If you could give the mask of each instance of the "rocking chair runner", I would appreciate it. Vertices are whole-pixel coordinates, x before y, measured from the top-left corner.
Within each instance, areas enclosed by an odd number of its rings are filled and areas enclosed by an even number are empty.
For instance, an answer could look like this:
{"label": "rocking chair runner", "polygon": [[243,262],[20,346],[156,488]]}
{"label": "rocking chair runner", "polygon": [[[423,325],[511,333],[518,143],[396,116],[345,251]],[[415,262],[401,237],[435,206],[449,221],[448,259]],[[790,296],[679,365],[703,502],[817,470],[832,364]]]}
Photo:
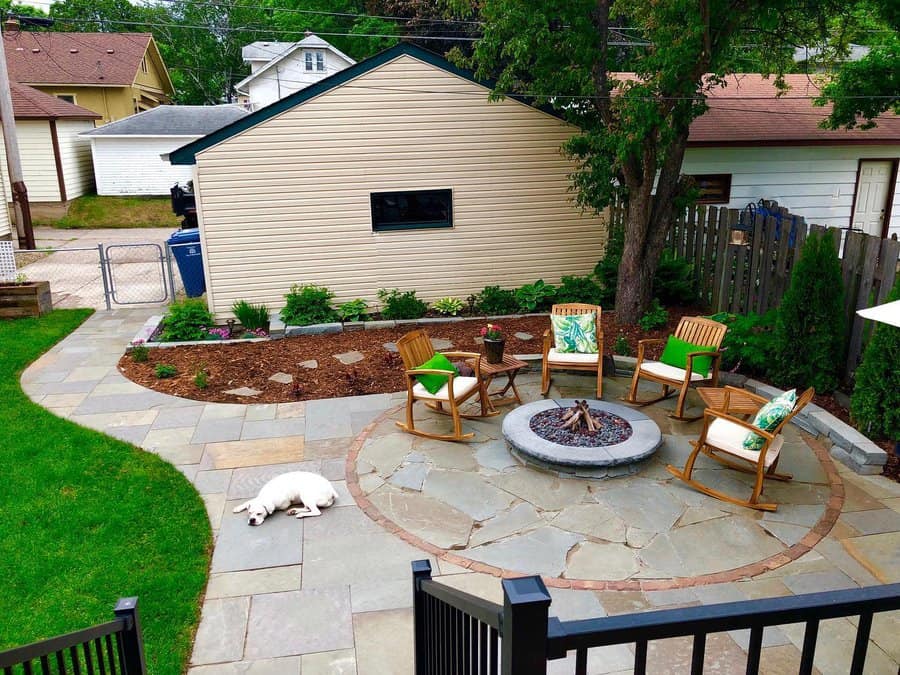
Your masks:
{"label": "rocking chair runner", "polygon": [[[809,388],[799,396],[791,413],[772,431],[765,431],[753,426],[751,422],[728,415],[728,392],[737,392],[758,402],[761,406],[768,402],[766,398],[732,387],[726,387],[725,401],[721,410],[706,408],[704,426],[698,440],[690,442],[694,448],[687,460],[682,471],[668,464],[667,471],[699,491],[721,500],[759,510],[777,511],[777,503],[759,503],[765,479],[789,481],[793,478],[790,474],[776,472],[784,439],[781,433],[785,425],[812,400],[815,393],[814,388]],[[715,460],[737,470],[757,475],[750,499],[742,500],[700,483],[692,477],[695,461],[701,452]],[[744,439],[750,431],[764,438],[764,444],[759,451],[744,449],[743,444]]]}
{"label": "rocking chair runner", "polygon": [[[490,411],[486,403],[486,395],[480,369],[481,353],[450,351],[441,353],[449,358],[474,359],[475,377],[466,377],[440,370],[422,369],[418,367],[436,355],[428,335],[422,329],[409,332],[397,340],[397,349],[404,363],[407,385],[406,422],[396,422],[399,427],[411,434],[440,440],[463,441],[473,437],[474,433],[462,434],[461,418],[487,417],[497,413]],[[453,419],[453,434],[441,435],[415,429],[413,406],[416,400],[423,400],[427,406],[438,413],[451,415]],[[447,375],[447,382],[433,395],[421,383],[417,382],[416,377],[424,374]],[[460,413],[459,406],[474,395],[479,395],[481,410],[479,415],[465,415]],[[444,408],[445,403],[450,409]]]}
{"label": "rocking chair runner", "polygon": [[548,394],[551,381],[551,369],[584,370],[595,372],[597,377],[596,394],[598,400],[602,398],[603,335],[601,321],[602,308],[597,305],[578,303],[554,304],[551,309],[551,315],[564,316],[595,313],[595,327],[598,350],[596,354],[558,352],[554,344],[553,331],[548,329],[543,336],[542,373],[542,385],[541,390],[544,397]]}
{"label": "rocking chair runner", "polygon": [[[675,331],[674,336],[692,344],[716,347],[714,352],[696,352],[688,354],[686,369],[682,369],[656,361],[644,361],[644,353],[647,345],[667,342],[663,338],[639,340],[637,359],[630,389],[626,402],[643,406],[658,402],[674,394],[676,389],[680,392],[673,418],[685,421],[693,421],[703,416],[685,417],[684,410],[687,394],[690,386],[709,382],[714,387],[718,386],[719,367],[721,356],[720,347],[727,330],[726,325],[701,317],[682,317]],[[637,395],[638,385],[641,378],[662,384],[662,395],[648,400],[638,400]],[[708,377],[692,371],[693,358],[707,356],[712,358],[711,372]]]}

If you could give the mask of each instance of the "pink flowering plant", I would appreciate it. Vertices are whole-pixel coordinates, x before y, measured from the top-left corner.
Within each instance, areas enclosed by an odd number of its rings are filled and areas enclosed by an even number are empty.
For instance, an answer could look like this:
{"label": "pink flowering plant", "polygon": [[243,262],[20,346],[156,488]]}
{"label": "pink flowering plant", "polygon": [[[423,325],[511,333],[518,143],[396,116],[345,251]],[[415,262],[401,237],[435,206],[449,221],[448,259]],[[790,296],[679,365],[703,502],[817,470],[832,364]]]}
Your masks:
{"label": "pink flowering plant", "polygon": [[207,330],[208,336],[212,339],[229,339],[230,335],[230,330],[226,327],[218,327],[212,328]]}
{"label": "pink flowering plant", "polygon": [[488,340],[503,340],[504,336],[502,329],[498,324],[494,324],[488,323],[486,326],[482,327],[480,332],[482,337]]}
{"label": "pink flowering plant", "polygon": [[149,355],[149,349],[146,345],[144,339],[136,339],[131,342],[130,356],[134,362],[142,363],[148,361]]}

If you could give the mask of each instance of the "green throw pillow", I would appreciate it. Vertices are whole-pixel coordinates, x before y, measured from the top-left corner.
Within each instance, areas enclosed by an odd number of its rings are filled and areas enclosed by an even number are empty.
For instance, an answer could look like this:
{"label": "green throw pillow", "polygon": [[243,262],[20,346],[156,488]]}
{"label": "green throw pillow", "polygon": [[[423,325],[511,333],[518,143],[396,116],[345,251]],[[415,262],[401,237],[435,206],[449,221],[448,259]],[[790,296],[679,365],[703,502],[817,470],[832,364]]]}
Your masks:
{"label": "green throw pillow", "polygon": [[553,330],[556,351],[562,353],[577,353],[594,354],[598,353],[598,347],[596,329],[596,316],[594,311],[589,313],[564,316],[562,315],[551,315],[551,323]]}
{"label": "green throw pillow", "polygon": [[[455,375],[459,374],[458,370],[450,361],[447,357],[437,352],[433,357],[418,367],[417,369],[435,370],[439,370],[451,372]],[[432,374],[421,374],[416,376],[416,378],[430,394],[436,394],[444,385],[448,381],[449,377],[444,375]]]}
{"label": "green throw pillow", "polygon": [[[768,431],[774,430],[793,410],[797,401],[796,390],[792,389],[774,398],[763,406],[757,413],[752,423],[756,427]],[[762,436],[749,431],[743,442],[743,448],[758,451],[763,447],[765,440]]]}
{"label": "green throw pillow", "polygon": [[[714,346],[703,346],[690,343],[675,336],[669,336],[659,362],[684,370],[687,366],[687,357],[689,353],[700,352],[714,352],[718,349]],[[701,356],[693,358],[692,365],[692,371],[707,378],[713,361],[711,356]]]}

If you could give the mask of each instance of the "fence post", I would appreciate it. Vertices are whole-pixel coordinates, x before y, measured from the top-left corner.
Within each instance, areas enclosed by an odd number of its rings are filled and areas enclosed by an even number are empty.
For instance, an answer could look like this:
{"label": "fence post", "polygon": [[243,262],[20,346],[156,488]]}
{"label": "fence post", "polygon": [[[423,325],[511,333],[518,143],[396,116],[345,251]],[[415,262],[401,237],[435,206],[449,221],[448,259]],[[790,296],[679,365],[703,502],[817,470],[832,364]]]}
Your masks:
{"label": "fence post", "polygon": [[165,250],[165,265],[170,293],[171,293],[170,297],[173,302],[176,300],[176,292],[172,264],[173,251],[168,241],[164,242]]}
{"label": "fence post", "polygon": [[539,575],[520,578],[503,580],[504,606],[502,621],[501,670],[502,675],[545,675],[547,660],[548,617],[551,598]]}
{"label": "fence post", "polygon": [[147,672],[138,609],[138,597],[129,597],[119,599],[114,610],[115,616],[126,619],[126,626],[121,635],[122,639],[122,647],[123,663],[125,670],[125,675],[146,675]]}
{"label": "fence post", "polygon": [[428,641],[436,639],[435,635],[428,635],[426,630],[425,595],[421,588],[421,581],[431,579],[432,569],[429,560],[418,560],[412,561],[413,591],[414,633],[414,675],[427,675],[428,669],[428,664],[426,656],[426,645]]}
{"label": "fence post", "polygon": [[104,247],[102,243],[98,243],[98,249],[101,275],[104,291],[104,297],[107,311],[111,310],[110,291],[108,275],[108,262],[105,258]]}

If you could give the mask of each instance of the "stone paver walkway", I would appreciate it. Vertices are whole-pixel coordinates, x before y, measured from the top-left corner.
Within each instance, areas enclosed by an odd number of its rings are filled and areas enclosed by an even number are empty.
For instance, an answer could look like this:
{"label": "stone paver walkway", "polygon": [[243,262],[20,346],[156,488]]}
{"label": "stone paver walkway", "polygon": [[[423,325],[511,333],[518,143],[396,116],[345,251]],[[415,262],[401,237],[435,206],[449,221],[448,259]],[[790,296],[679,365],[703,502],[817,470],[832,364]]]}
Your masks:
{"label": "stone paver walkway", "polygon": [[[811,450],[798,454],[799,482],[774,497],[789,505],[773,516],[737,511],[722,503],[664,482],[657,463],[628,481],[560,481],[550,486],[543,474],[519,467],[495,436],[495,420],[466,422],[478,435],[473,444],[426,443],[395,433],[389,412],[405,399],[402,393],[294,403],[235,405],[189,401],[149,391],[125,379],[115,367],[125,345],[151,313],[141,309],[99,313],[27,369],[21,386],[36,401],[61,416],[141,446],[175,464],[202,494],[217,538],[211,574],[189,672],[193,675],[356,673],[412,673],[412,631],[410,561],[427,557],[443,582],[497,601],[500,582],[462,555],[493,548],[491,565],[554,575],[563,586],[569,578],[622,581],[701,574],[720,566],[716,559],[736,560],[746,549],[777,553],[816,526],[834,493]],[[552,614],[568,619],[900,581],[900,486],[881,477],[858,476],[838,465],[843,501],[838,519],[813,547],[780,567],[728,582],[657,590],[646,582],[631,590],[552,588]],[[341,497],[321,518],[297,520],[278,513],[256,529],[230,510],[275,474],[296,469],[319,471],[333,481]],[[851,619],[823,622],[815,664],[822,673],[846,673],[853,640]],[[867,673],[895,673],[900,659],[900,616],[876,616]],[[796,667],[803,633],[797,625],[767,631],[761,672],[782,673]],[[360,455],[350,466],[371,503],[405,523],[409,533],[392,534],[369,517],[350,495],[344,468],[351,451]],[[690,657],[689,642],[677,640],[651,644],[651,671],[686,672]],[[719,673],[742,672],[746,634],[711,635]],[[632,651],[627,645],[591,651],[589,673],[628,672]],[[554,396],[589,395],[589,378],[556,376]],[[678,460],[689,428],[663,427],[667,440],[661,459]],[[678,542],[678,531],[714,527],[693,547]],[[448,517],[437,528],[431,511],[419,512],[423,497]],[[522,378],[524,399],[537,398],[534,374]],[[550,672],[571,672],[572,663],[556,661]],[[610,378],[604,387],[609,393],[624,383]],[[802,448],[798,433],[791,431],[791,447]],[[423,424],[443,424],[423,411]],[[425,551],[408,542],[427,543]]]}

